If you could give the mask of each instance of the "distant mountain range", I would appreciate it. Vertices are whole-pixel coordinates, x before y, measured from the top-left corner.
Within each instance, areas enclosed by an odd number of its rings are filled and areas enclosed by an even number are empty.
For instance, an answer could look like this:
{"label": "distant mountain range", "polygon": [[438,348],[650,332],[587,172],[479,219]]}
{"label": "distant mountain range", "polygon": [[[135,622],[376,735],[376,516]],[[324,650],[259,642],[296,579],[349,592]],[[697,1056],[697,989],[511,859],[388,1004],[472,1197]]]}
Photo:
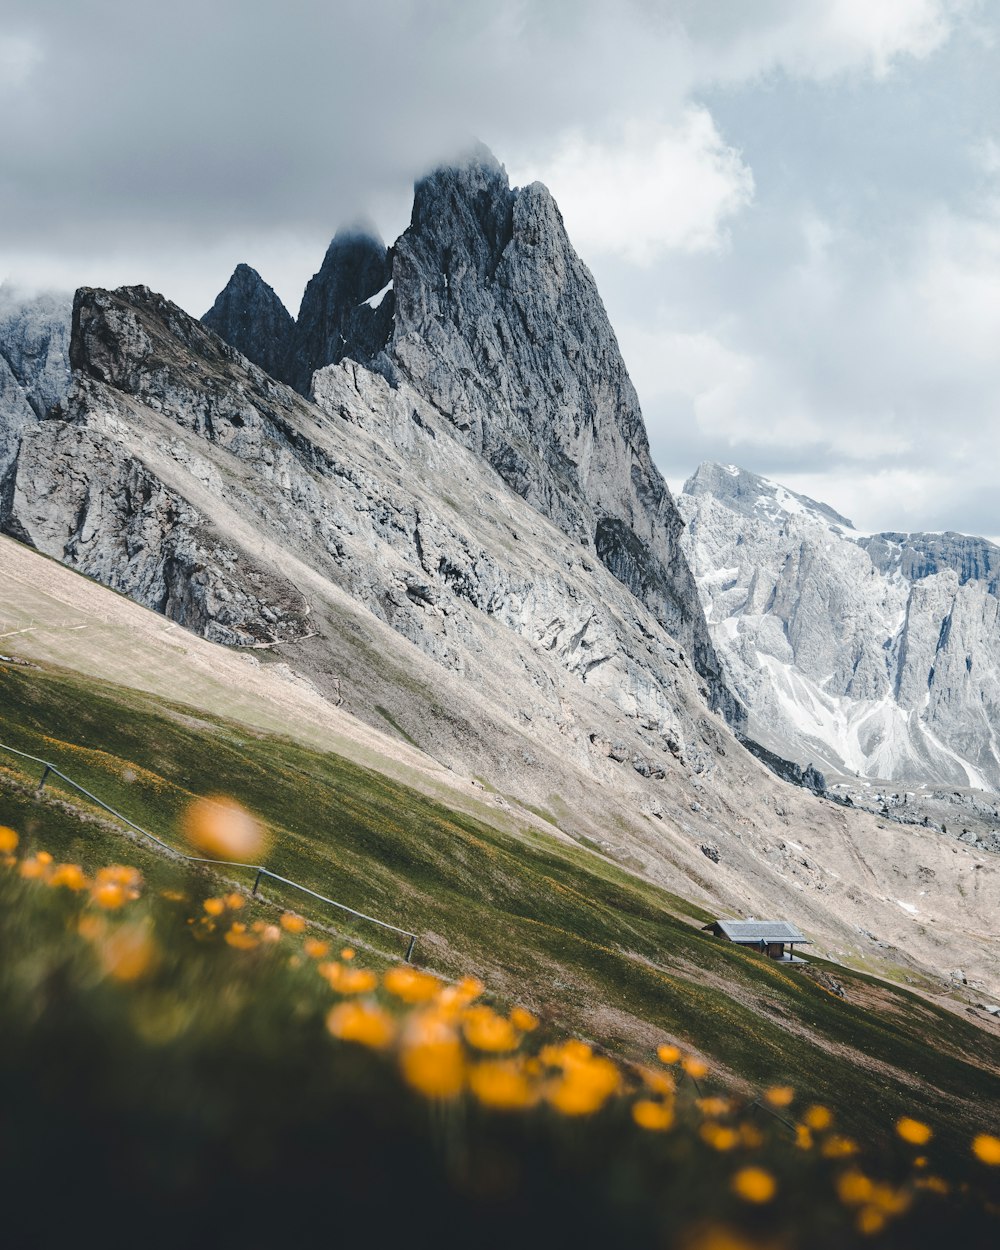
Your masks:
{"label": "distant mountain range", "polygon": [[996,732],[1000,710],[1000,548],[985,540],[953,533],[860,533],[833,509],[741,468],[705,463],[685,484],[677,503],[687,522],[682,543],[698,582],[712,636],[733,689],[749,710],[748,733],[778,752],[837,774],[883,779],[905,785],[942,784],[1000,790],[1000,748]]}

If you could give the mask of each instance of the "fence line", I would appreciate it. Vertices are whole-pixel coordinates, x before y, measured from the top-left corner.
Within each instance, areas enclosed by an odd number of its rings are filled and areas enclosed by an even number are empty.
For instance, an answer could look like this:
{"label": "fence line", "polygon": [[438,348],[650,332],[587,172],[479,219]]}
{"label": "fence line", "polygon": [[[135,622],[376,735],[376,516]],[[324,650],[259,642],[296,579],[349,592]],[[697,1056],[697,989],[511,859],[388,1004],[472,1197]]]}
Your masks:
{"label": "fence line", "polygon": [[328,905],[381,928],[410,939],[405,960],[410,963],[417,938],[416,934],[368,915],[327,897],[291,879],[285,878],[260,865],[200,857],[185,854],[131,820],[61,771],[55,764],[0,742],[0,750],[43,766],[43,771],[35,793],[40,794],[50,774],[57,777],[126,825],[170,853],[188,862],[246,869],[257,872],[251,892],[255,898],[262,877],[267,877],[299,891]]}

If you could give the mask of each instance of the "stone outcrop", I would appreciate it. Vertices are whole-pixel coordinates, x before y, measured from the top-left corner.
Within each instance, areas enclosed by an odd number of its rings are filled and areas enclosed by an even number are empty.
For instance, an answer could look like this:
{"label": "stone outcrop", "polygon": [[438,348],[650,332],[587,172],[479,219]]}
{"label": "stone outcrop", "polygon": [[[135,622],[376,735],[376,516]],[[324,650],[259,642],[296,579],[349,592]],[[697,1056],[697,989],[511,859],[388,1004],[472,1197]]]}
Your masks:
{"label": "stone outcrop", "polygon": [[391,340],[377,365],[394,381],[405,380],[447,418],[464,444],[487,460],[514,491],[598,557],[683,646],[708,685],[711,703],[740,724],[741,710],[724,683],[680,543],[682,523],[666,485],[652,461],[639,404],[593,278],[570,244],[557,205],[541,183],[512,190],[503,168],[487,150],[479,149],[462,165],[438,170],[417,184],[411,223],[393,248],[394,321]]}
{"label": "stone outcrop", "polygon": [[288,357],[281,376],[305,396],[309,397],[314,371],[348,358],[367,364],[383,349],[389,336],[393,319],[392,263],[389,251],[372,229],[350,228],[339,231],[331,242],[320,269],[308,283],[303,296]]}
{"label": "stone outcrop", "polygon": [[708,620],[733,687],[750,710],[749,734],[776,752],[836,773],[904,782],[1000,788],[1000,755],[994,729],[1000,709],[1000,602],[997,596],[1000,549],[985,540],[958,535],[857,534],[850,522],[829,508],[742,469],[704,464],[686,484],[678,502],[688,521],[684,543],[700,586]]}
{"label": "stone outcrop", "polygon": [[[478,708],[498,709],[589,769],[620,766],[593,743],[619,741],[630,772],[647,783],[713,769],[724,751],[721,725],[704,708],[681,650],[658,622],[599,561],[514,494],[486,461],[453,437],[450,422],[411,388],[347,360],[317,373],[314,406],[164,299],[142,287],[113,292],[81,290],[75,299],[72,350],[76,381],[56,417],[24,433],[4,522],[7,532],[215,640],[246,645],[293,645],[303,669],[318,683],[340,682],[359,664],[335,619],[346,601],[362,607],[445,672],[460,678]],[[472,769],[481,748],[468,707],[441,710],[438,749]],[[407,708],[425,734],[439,696],[429,692]],[[408,662],[398,661],[395,685],[403,687]],[[359,712],[376,717],[375,697]]]}
{"label": "stone outcrop", "polygon": [[4,286],[0,290],[0,484],[14,460],[23,430],[42,418],[66,393],[70,379],[69,351],[71,296],[48,293],[24,299]]}
{"label": "stone outcrop", "polygon": [[295,323],[278,296],[256,271],[246,264],[239,264],[210,310],[201,319],[203,323],[252,361],[276,378],[283,378],[295,328]]}
{"label": "stone outcrop", "polygon": [[319,367],[349,359],[381,372],[394,388],[408,387],[446,420],[449,434],[490,465],[516,493],[608,568],[677,640],[705,682],[706,698],[738,728],[744,712],[724,681],[680,541],[682,522],[666,484],[653,463],[638,401],[591,274],[571,246],[555,201],[541,184],[512,189],[504,169],[485,148],[478,148],[463,163],[439,169],[417,183],[410,226],[389,251],[371,232],[339,232],[304,295],[287,363],[276,374],[307,396]]}

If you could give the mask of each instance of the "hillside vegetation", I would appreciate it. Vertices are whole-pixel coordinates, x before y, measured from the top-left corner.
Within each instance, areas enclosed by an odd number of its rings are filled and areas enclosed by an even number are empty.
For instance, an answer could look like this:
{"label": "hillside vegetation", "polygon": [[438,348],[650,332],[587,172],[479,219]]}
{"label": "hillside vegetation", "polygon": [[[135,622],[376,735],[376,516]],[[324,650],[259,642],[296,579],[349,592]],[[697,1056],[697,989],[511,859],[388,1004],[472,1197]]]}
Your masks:
{"label": "hillside vegetation", "polygon": [[[519,836],[497,830],[337,756],[62,670],[0,666],[1,741],[47,760],[145,827],[182,849],[182,816],[196,795],[229,794],[257,815],[271,835],[267,866],[343,903],[418,934],[414,961],[446,982],[474,976],[497,1004],[527,1007],[547,1038],[578,1037],[628,1067],[656,1065],[657,1048],[677,1046],[742,1106],[775,1084],[796,1090],[790,1125],[811,1104],[834,1109],[836,1133],[873,1151],[898,1185],[911,1162],[893,1129],[901,1115],[934,1126],[931,1165],[945,1187],[993,1175],[969,1154],[974,1135],[995,1132],[1000,1089],[995,1038],[904,990],[837,968],[843,1000],[798,970],[779,968],[703,934],[699,909],[628,874],[587,850],[525,827]],[[453,1105],[443,1120],[397,1094],[400,1078],[379,1052],[342,1044],[331,1067],[323,1020],[332,992],[303,959],[288,967],[288,937],[266,949],[254,934],[291,907],[308,919],[315,940],[356,947],[365,966],[378,972],[402,958],[406,942],[269,883],[263,902],[247,899],[253,873],[226,868],[221,879],[131,839],[114,820],[50,779],[39,797],[33,793],[41,770],[1,752],[0,824],[19,833],[18,863],[40,849],[92,876],[114,862],[137,868],[145,883],[139,907],[158,949],[155,970],[125,985],[94,972],[93,943],[66,936],[79,931],[79,896],[9,873],[4,885],[5,1084],[17,1084],[14,1123],[35,1128],[5,1160],[8,1175],[72,1172],[67,1152],[89,1121],[101,1144],[91,1161],[141,1136],[147,1162],[126,1165],[134,1183],[155,1193],[160,1180],[135,1174],[155,1160],[169,1190],[204,1196],[207,1142],[229,1151],[222,1184],[238,1189],[257,1168],[271,1176],[291,1138],[295,1199],[304,1201],[306,1178],[329,1154],[334,1124],[347,1125],[359,1159],[385,1158],[386,1175],[409,1191],[425,1183],[476,1207],[494,1182],[505,1192],[503,1157],[528,1158],[551,1179],[597,1175],[609,1160],[606,1134],[589,1115],[567,1138],[547,1111],[518,1112],[482,1129],[487,1161],[450,1141],[454,1116],[476,1137]],[[629,1186],[639,1195],[667,1160],[688,1189],[691,1169],[724,1189],[735,1160],[688,1129],[685,1147],[650,1145],[618,1098],[602,1110],[629,1160],[622,1179],[605,1176],[591,1202],[614,1224]],[[205,933],[201,898],[239,894],[248,952],[223,939],[229,928]],[[770,1171],[793,1178],[805,1166],[788,1127],[775,1120],[767,1135]],[[663,1214],[638,1203],[632,1217],[643,1237],[662,1226]],[[472,1172],[457,1183],[446,1158],[456,1148]],[[186,1022],[176,1038],[154,1022],[173,1013]],[[987,1219],[978,1191],[963,1219]],[[376,1087],[378,1110],[369,1121],[362,1093]],[[300,1158],[306,1142],[318,1153],[308,1168]],[[696,1092],[682,1079],[680,1111]],[[690,1224],[698,1204],[682,1206]]]}

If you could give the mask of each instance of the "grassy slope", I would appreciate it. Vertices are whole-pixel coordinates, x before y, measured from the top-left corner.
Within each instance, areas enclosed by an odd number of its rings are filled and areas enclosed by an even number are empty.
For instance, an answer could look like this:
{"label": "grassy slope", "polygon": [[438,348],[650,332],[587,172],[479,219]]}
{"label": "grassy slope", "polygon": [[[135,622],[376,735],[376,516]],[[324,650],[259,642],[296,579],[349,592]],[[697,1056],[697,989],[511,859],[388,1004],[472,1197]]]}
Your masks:
{"label": "grassy slope", "polygon": [[[417,958],[448,976],[475,972],[500,996],[525,1002],[559,1023],[630,1057],[645,1058],[665,1036],[695,1046],[741,1081],[755,1087],[786,1078],[808,1096],[837,1105],[841,1126],[869,1142],[879,1140],[899,1113],[916,1113],[938,1126],[940,1147],[965,1151],[969,1130],[993,1128],[1000,1097],[1000,1054],[993,1037],[905,991],[838,968],[848,999],[843,1002],[794,970],[782,969],[700,933],[698,909],[576,847],[526,828],[518,839],[344,759],[68,672],[0,666],[0,741],[49,759],[142,825],[179,845],[178,817],[193,794],[230,793],[265,818],[274,835],[268,866],[319,891],[420,934]],[[79,799],[69,809],[51,800],[37,803],[17,788],[30,778],[9,756],[0,755],[0,823],[12,824],[58,856],[79,855],[81,841],[109,859],[123,858],[121,835],[105,823],[81,820]],[[165,865],[158,854],[137,850],[128,854],[154,881]],[[394,953],[377,931],[345,928],[340,931]],[[280,900],[310,915],[305,898],[286,895]],[[310,914],[330,922],[319,904]]]}

